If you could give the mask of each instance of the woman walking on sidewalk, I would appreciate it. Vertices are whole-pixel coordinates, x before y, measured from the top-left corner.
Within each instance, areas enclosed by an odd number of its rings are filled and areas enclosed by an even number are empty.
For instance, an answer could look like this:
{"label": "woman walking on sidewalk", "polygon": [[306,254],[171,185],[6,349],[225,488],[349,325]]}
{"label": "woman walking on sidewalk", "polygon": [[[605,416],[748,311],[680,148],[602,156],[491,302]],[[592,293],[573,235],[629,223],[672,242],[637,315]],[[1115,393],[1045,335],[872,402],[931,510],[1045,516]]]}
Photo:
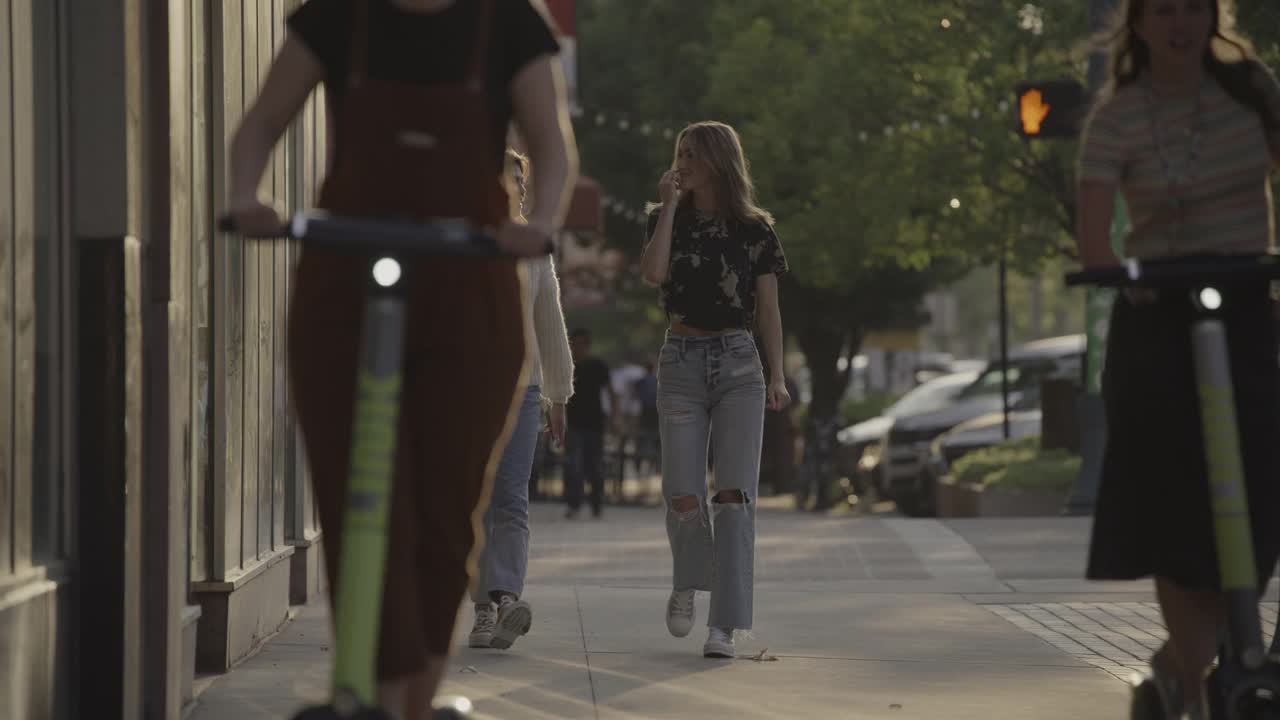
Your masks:
{"label": "woman walking on sidewalk", "polygon": [[[565,406],[572,393],[573,366],[559,295],[559,286],[550,255],[523,260],[526,273],[526,325],[535,342],[530,345],[528,382],[519,408],[516,425],[498,465],[484,522],[483,550],[478,565],[478,575],[472,585],[475,619],[469,638],[469,647],[507,649],[531,628],[532,606],[521,598],[528,564],[529,535],[529,480],[541,423],[543,397],[550,403],[548,429],[555,443],[563,443],[565,424]],[[522,219],[528,164],[526,157],[513,150],[507,150],[518,202],[515,214]]]}
{"label": "woman walking on sidewalk", "polygon": [[[1280,85],[1231,30],[1228,0],[1126,0],[1118,16],[1108,91],[1090,119],[1082,141],[1079,171],[1079,246],[1085,267],[1116,265],[1110,238],[1116,192],[1123,195],[1134,227],[1124,241],[1124,255],[1136,258],[1267,252],[1275,246],[1268,176],[1280,162]],[[1151,679],[1160,690],[1170,717],[1202,718],[1202,678],[1215,657],[1225,614],[1219,580],[1189,323],[1195,312],[1185,291],[1141,290],[1122,292],[1112,311],[1103,381],[1108,435],[1088,568],[1089,579],[1134,579],[1153,575],[1170,640],[1152,659]],[[1234,285],[1224,290],[1223,312],[1229,348],[1259,587],[1266,587],[1280,551],[1280,526],[1274,515],[1280,504],[1280,464],[1275,444],[1280,432],[1276,330],[1268,282]]]}
{"label": "woman walking on sidewalk", "polygon": [[[229,205],[240,230],[248,234],[275,232],[283,225],[275,209],[258,200],[258,185],[272,149],[318,83],[325,83],[332,153],[318,206],[339,215],[382,218],[464,217],[496,234],[507,257],[417,260],[405,266],[409,289],[405,360],[376,669],[379,705],[395,718],[425,718],[447,662],[458,605],[466,593],[478,506],[492,473],[494,450],[505,438],[524,364],[525,337],[520,278],[514,256],[544,253],[563,214],[576,163],[554,36],[542,14],[527,0],[308,0],[288,17],[289,34],[231,143]],[[289,326],[290,379],[321,518],[331,601],[339,594],[344,492],[349,468],[361,317],[366,280],[363,263],[341,253],[307,247],[297,269]],[[513,222],[502,176],[504,141],[513,119],[530,146],[539,191],[528,223]]]}
{"label": "woman walking on sidewalk", "polygon": [[[641,270],[644,281],[658,286],[670,326],[660,353],[658,381],[663,494],[667,504],[666,525],[673,558],[673,587],[665,613],[670,634],[684,638],[695,624],[695,591],[711,592],[705,657],[734,658],[734,631],[752,628],[755,515],[764,410],[783,408],[790,400],[783,377],[783,340],[776,278],[788,268],[769,213],[755,204],[753,188],[738,135],[731,126],[717,122],[699,122],[684,128],[677,138],[674,164],[659,180],[660,205],[651,206]],[[715,455],[715,495],[708,504],[706,475],[709,434]],[[768,383],[752,332],[757,320],[768,364]]]}

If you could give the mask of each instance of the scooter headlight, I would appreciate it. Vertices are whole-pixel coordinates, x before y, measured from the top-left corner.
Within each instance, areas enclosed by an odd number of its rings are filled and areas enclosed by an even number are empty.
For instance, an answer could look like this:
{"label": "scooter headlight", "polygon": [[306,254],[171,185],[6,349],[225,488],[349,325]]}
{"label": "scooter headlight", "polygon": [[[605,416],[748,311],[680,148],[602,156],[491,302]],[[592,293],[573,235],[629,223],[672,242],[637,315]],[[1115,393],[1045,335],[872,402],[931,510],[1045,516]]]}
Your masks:
{"label": "scooter headlight", "polygon": [[1222,297],[1220,291],[1211,286],[1206,286],[1199,291],[1198,298],[1199,303],[1204,309],[1212,311],[1217,310],[1222,306]]}
{"label": "scooter headlight", "polygon": [[389,288],[394,286],[401,279],[401,265],[395,260],[389,257],[385,257],[378,260],[373,264],[372,273],[374,281],[381,287]]}

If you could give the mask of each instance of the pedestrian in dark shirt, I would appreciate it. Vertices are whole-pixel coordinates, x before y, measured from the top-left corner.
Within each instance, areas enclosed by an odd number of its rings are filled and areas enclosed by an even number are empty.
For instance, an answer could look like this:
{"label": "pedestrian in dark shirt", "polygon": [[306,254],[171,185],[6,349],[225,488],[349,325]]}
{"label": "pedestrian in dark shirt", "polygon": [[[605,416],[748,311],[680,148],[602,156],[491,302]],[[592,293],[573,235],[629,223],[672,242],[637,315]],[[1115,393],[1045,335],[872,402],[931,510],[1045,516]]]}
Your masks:
{"label": "pedestrian in dark shirt", "polygon": [[574,518],[581,508],[586,483],[590,482],[592,490],[591,500],[593,515],[599,517],[602,511],[604,488],[604,436],[609,424],[602,402],[602,392],[608,392],[611,412],[616,412],[619,400],[612,387],[609,368],[600,358],[591,355],[591,336],[588,330],[579,327],[570,334],[570,345],[574,363],[573,394],[568,403],[564,453],[565,457],[564,477],[566,502],[568,506],[566,517]]}
{"label": "pedestrian in dark shirt", "polygon": [[[658,390],[662,454],[663,494],[667,501],[666,525],[673,556],[673,589],[667,605],[667,629],[678,638],[687,635],[694,623],[696,590],[710,591],[709,633],[703,655],[726,659],[734,656],[734,631],[752,628],[755,514],[764,410],[784,408],[791,400],[782,373],[782,332],[776,278],[788,268],[770,213],[757,206],[739,136],[728,124],[702,121],[685,128],[677,138],[674,165],[659,180],[660,204],[652,207],[641,268],[644,281],[661,287],[662,304],[670,323],[659,361]],[[708,507],[706,478],[709,437],[715,459],[715,495]],[[752,331],[758,324],[761,342],[769,362],[767,379]]]}

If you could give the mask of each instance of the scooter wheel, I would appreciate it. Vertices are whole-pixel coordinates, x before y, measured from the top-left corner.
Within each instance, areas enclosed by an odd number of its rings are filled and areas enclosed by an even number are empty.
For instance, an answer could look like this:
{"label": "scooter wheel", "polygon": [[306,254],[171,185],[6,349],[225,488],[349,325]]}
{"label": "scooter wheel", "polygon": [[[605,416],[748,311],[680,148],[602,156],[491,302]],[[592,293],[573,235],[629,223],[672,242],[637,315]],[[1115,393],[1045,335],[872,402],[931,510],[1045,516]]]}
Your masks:
{"label": "scooter wheel", "polygon": [[[1224,703],[1220,697],[1216,697],[1211,700],[1211,719],[1223,718],[1230,720],[1280,720],[1280,686],[1273,682],[1252,682],[1234,690]],[[1216,712],[1219,704],[1225,705],[1226,713],[1221,715]]]}
{"label": "scooter wheel", "polygon": [[1160,691],[1154,681],[1150,677],[1136,676],[1130,681],[1132,690],[1130,716],[1130,720],[1165,720],[1168,716]]}

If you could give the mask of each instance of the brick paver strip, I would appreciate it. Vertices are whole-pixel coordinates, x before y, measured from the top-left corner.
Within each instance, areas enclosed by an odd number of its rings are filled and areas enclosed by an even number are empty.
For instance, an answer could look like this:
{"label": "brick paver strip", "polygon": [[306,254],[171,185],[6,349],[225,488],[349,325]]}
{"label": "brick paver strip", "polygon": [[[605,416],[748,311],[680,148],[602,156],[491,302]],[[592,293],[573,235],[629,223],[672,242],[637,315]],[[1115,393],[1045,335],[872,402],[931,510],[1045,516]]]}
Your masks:
{"label": "brick paver strip", "polygon": [[[1157,603],[1122,602],[1118,603],[1084,602],[1058,603],[986,604],[986,608],[1018,627],[1039,637],[1060,650],[1102,669],[1122,680],[1126,680],[1131,672],[1143,672],[1151,654],[1164,642],[1166,634]],[[1266,636],[1272,637],[1276,631],[1277,606],[1268,601],[1261,606],[1260,613]]]}

